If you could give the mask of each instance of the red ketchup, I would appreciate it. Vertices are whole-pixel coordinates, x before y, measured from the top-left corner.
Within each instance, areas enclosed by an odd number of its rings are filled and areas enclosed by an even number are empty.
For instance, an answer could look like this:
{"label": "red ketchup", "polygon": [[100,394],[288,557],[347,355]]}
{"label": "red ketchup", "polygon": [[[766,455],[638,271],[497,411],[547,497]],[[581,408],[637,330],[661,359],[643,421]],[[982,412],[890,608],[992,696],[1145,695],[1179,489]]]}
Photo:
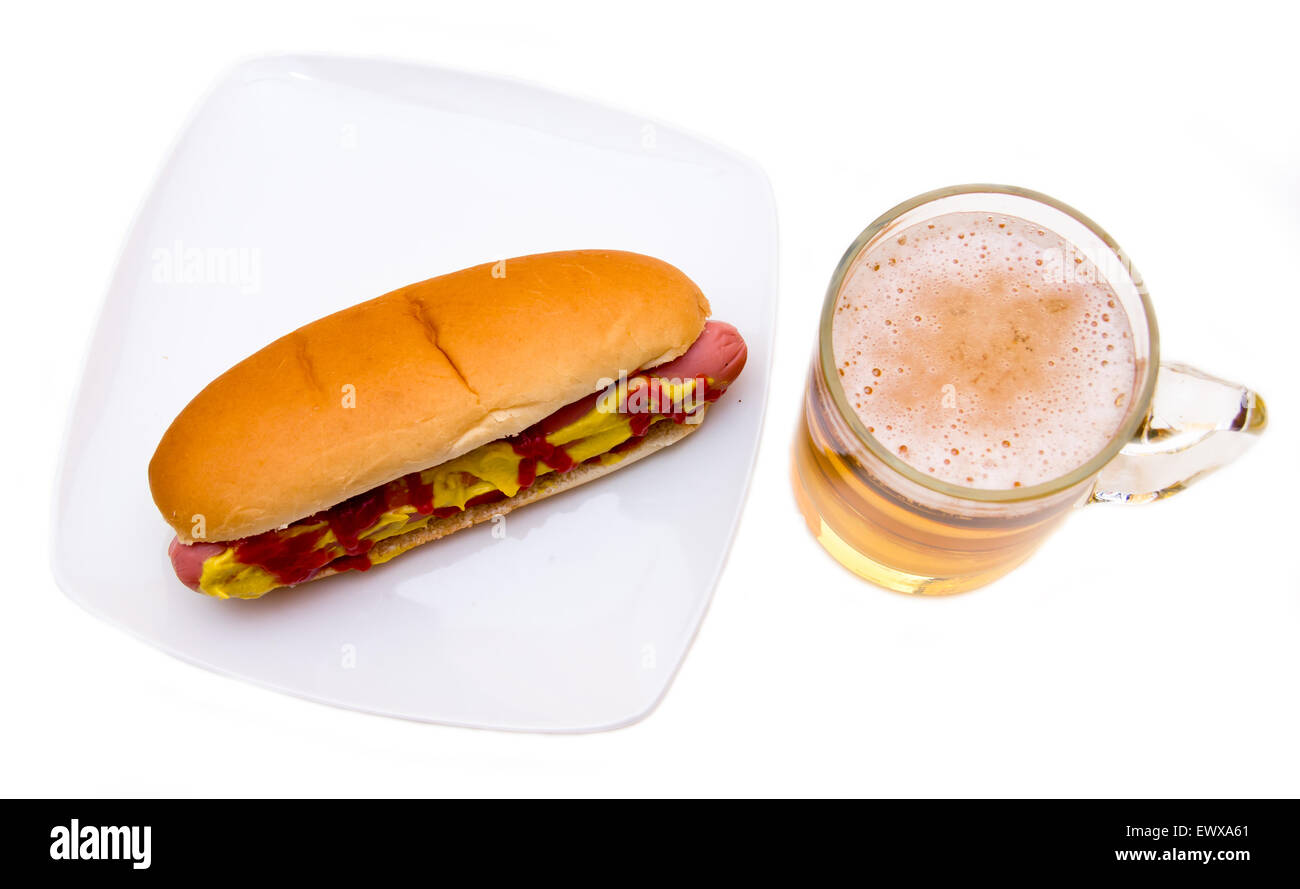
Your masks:
{"label": "red ketchup", "polygon": [[[416,472],[367,491],[283,529],[273,530],[234,542],[235,558],[242,564],[260,567],[288,586],[308,580],[327,565],[337,570],[367,570],[373,565],[368,555],[375,542],[362,536],[376,526],[384,513],[409,506],[420,516],[448,518],[463,511],[459,506],[435,507],[433,487]],[[684,411],[660,390],[659,378],[677,380],[694,378],[705,403],[714,402],[745,365],[746,345],[732,326],[710,321],[699,339],[686,354],[649,372],[640,371],[630,377],[629,394],[619,406],[619,412],[628,416],[631,437],[610,450],[617,454],[637,446],[657,419],[666,418],[681,424],[695,411]],[[592,412],[605,392],[597,392],[564,407],[515,436],[505,439],[521,458],[517,479],[522,490],[536,481],[539,464],[559,473],[569,472],[576,463],[563,446],[549,444],[545,437]],[[504,492],[497,490],[467,500],[465,508],[506,499]],[[338,540],[337,546],[317,547],[328,529]],[[719,363],[702,375],[701,363]],[[300,532],[299,526],[320,525]]]}
{"label": "red ketchup", "polygon": [[513,451],[522,458],[518,467],[517,482],[521,488],[529,487],[535,481],[538,463],[543,463],[552,470],[562,473],[567,472],[573,468],[575,461],[562,446],[553,445],[546,441],[546,433],[538,428],[538,424],[509,439]]}

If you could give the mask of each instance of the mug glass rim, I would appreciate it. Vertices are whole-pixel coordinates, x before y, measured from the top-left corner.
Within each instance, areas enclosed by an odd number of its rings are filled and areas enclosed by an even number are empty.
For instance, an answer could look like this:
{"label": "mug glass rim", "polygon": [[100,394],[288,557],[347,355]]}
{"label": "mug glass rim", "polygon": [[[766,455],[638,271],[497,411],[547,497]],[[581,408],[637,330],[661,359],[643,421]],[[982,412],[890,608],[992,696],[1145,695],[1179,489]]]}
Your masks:
{"label": "mug glass rim", "polygon": [[[986,502],[1017,502],[1050,496],[1078,485],[1099,473],[1135,436],[1149,410],[1159,368],[1159,336],[1153,306],[1140,275],[1112,237],[1088,217],[1068,205],[1042,193],[1015,186],[982,183],[950,186],[930,191],[900,203],[877,218],[852,242],[832,274],[821,316],[818,347],[820,374],[840,416],[870,453],[894,472],[925,489],[964,500]],[[1092,232],[1116,256],[1140,299],[1147,327],[1148,353],[1133,408],[1102,450],[1067,474],[1031,486],[1008,489],[987,489],[952,484],[920,471],[890,452],[872,435],[850,405],[837,374],[831,331],[840,290],[848,273],[860,253],[882,231],[900,217],[927,204],[951,197],[984,193],[1024,198],[1069,216]]]}

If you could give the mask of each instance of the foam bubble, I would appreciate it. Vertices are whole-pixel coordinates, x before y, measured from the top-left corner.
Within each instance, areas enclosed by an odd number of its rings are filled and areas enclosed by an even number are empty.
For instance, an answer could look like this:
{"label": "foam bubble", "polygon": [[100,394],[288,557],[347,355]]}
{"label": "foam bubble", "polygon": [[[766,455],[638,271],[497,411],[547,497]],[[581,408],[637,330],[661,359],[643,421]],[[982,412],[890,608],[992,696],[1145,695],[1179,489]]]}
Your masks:
{"label": "foam bubble", "polygon": [[857,259],[844,279],[831,332],[837,370],[848,400],[869,430],[885,447],[918,470],[954,484],[987,489],[1026,487],[1066,475],[1102,450],[1122,423],[1137,384],[1135,344],[1129,320],[1113,290],[1098,272],[1057,234],[1018,217],[954,212],[893,233]]}

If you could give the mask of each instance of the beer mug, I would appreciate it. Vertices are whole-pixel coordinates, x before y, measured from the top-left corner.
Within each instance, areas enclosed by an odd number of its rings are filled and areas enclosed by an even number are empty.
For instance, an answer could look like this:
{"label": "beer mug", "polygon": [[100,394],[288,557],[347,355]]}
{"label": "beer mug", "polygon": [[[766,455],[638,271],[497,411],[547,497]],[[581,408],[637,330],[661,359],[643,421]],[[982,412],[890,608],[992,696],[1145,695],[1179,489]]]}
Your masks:
{"label": "beer mug", "polygon": [[1011,186],[969,185],[940,189],[906,201],[878,218],[849,247],[830,280],[793,454],[792,479],[798,505],[818,543],[854,574],[894,591],[945,595],[983,586],[1019,565],[1078,506],[1095,502],[1144,503],[1170,496],[1238,456],[1266,426],[1265,402],[1250,390],[1180,364],[1161,364],[1155,314],[1141,279],[1113,239],[1087,217],[1046,195]]}

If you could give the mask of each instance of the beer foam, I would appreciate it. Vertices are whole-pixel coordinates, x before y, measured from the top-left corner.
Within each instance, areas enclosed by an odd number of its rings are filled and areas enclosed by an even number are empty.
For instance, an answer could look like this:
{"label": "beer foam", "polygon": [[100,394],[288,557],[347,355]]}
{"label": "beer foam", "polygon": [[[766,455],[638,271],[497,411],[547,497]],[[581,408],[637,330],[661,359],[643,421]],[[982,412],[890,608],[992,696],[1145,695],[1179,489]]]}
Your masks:
{"label": "beer foam", "polygon": [[831,331],[837,371],[848,401],[875,439],[911,466],[940,480],[963,486],[998,490],[1038,484],[1066,475],[1100,453],[1120,427],[1137,385],[1136,347],[1128,316],[1102,274],[1061,236],[1034,223],[1013,216],[953,212],[890,234],[855,259],[840,290]]}

